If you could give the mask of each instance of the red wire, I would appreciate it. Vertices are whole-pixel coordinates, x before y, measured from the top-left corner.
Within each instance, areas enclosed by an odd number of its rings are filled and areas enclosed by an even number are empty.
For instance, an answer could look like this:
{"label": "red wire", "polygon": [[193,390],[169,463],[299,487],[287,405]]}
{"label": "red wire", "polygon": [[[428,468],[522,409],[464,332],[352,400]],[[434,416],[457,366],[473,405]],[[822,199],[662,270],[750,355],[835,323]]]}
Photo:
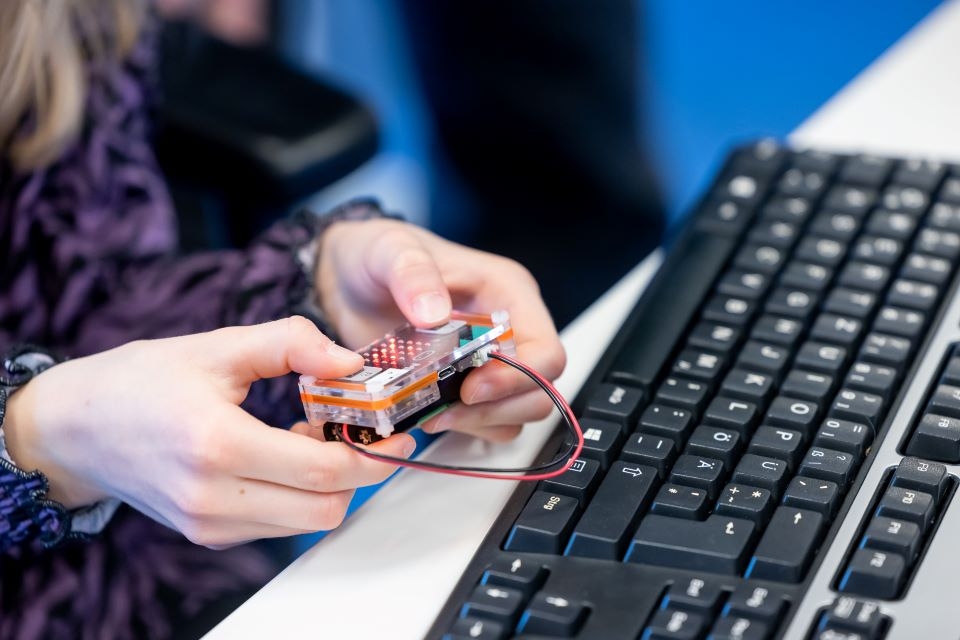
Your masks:
{"label": "red wire", "polygon": [[[386,456],[366,451],[360,448],[354,450],[369,458],[403,467],[452,475],[478,478],[529,481],[536,481],[549,479],[561,475],[568,470],[578,458],[584,445],[584,439],[582,429],[571,407],[551,382],[535,371],[504,354],[498,352],[497,357],[511,363],[527,372],[550,390],[558,401],[562,404],[563,410],[573,426],[577,436],[577,444],[572,454],[561,467],[552,471],[534,474],[520,475],[486,472],[475,472],[462,470],[431,467],[418,464],[416,461]],[[342,424],[340,430],[341,437],[348,443],[360,447],[364,446],[350,440],[348,425]]]}

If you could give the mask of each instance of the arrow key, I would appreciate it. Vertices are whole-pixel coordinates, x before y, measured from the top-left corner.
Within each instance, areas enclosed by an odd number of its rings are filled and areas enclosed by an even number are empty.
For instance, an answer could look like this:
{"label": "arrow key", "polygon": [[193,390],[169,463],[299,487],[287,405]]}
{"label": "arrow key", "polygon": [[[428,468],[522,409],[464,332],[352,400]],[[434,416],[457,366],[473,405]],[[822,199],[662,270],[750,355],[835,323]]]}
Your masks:
{"label": "arrow key", "polygon": [[517,557],[496,561],[483,574],[480,584],[487,586],[500,586],[520,590],[526,598],[539,588],[545,580],[547,572],[540,564]]}
{"label": "arrow key", "polygon": [[500,623],[490,620],[484,620],[473,617],[464,617],[456,620],[448,633],[443,636],[443,640],[501,640],[507,637],[507,630]]}
{"label": "arrow key", "polygon": [[467,602],[461,607],[460,618],[473,617],[493,620],[502,624],[508,628],[513,628],[523,603],[524,597],[520,591],[505,587],[479,585],[474,590]]}
{"label": "arrow key", "polygon": [[540,593],[535,596],[522,616],[516,631],[521,634],[529,634],[568,637],[576,634],[587,614],[587,610],[581,603],[559,596]]}

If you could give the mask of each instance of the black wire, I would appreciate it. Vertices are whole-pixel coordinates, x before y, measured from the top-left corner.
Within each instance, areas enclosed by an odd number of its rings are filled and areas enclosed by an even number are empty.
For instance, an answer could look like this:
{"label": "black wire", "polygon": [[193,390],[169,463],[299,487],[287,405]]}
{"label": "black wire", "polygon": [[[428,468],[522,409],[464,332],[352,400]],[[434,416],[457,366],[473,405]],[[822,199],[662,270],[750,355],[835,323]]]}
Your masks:
{"label": "black wire", "polygon": [[479,467],[452,465],[428,462],[381,454],[362,447],[344,437],[345,424],[338,425],[340,439],[351,449],[384,462],[402,462],[405,466],[426,469],[438,469],[482,473],[526,473],[545,470],[565,463],[577,446],[577,435],[576,428],[567,412],[567,406],[564,399],[560,397],[541,381],[533,370],[520,363],[505,359],[495,352],[491,352],[489,356],[520,371],[532,379],[550,398],[561,413],[571,435],[571,439],[561,453],[551,461],[539,465],[513,468]]}

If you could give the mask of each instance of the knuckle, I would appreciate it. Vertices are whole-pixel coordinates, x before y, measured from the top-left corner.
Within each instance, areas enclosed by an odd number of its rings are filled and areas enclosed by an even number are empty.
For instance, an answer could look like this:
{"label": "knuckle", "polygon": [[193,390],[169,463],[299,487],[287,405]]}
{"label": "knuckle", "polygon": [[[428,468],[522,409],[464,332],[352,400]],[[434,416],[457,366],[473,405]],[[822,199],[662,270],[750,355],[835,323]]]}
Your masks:
{"label": "knuckle", "polygon": [[301,315],[293,315],[284,319],[286,330],[290,335],[297,336],[303,336],[317,334],[318,330],[315,324],[305,317]]}
{"label": "knuckle", "polygon": [[186,461],[190,468],[197,471],[211,471],[223,468],[228,462],[227,441],[219,437],[215,429],[205,426],[198,426],[188,432],[189,434],[185,439],[186,446],[185,453]]}
{"label": "knuckle", "polygon": [[316,505],[311,508],[307,515],[307,524],[309,529],[314,530],[330,530],[338,527],[344,520],[349,502],[349,498],[345,499],[343,495],[339,494],[328,494],[323,496],[318,500]]}
{"label": "knuckle", "polygon": [[328,464],[310,466],[304,469],[302,473],[301,485],[308,490],[322,491],[334,486],[339,478],[339,474],[336,468]]}
{"label": "knuckle", "polygon": [[197,521],[190,521],[181,528],[181,533],[192,543],[200,546],[213,547],[222,544],[223,540],[210,525]]}
{"label": "knuckle", "polygon": [[521,425],[504,425],[490,430],[487,434],[486,439],[491,442],[500,443],[507,442],[512,440],[519,436],[522,428]]}
{"label": "knuckle", "polygon": [[567,357],[566,352],[562,345],[558,343],[546,356],[543,367],[544,367],[543,373],[551,380],[556,379],[562,373],[566,366],[567,362]]}
{"label": "knuckle", "polygon": [[192,520],[196,520],[213,513],[215,502],[212,495],[201,482],[195,482],[178,491],[174,499],[174,503],[178,510]]}

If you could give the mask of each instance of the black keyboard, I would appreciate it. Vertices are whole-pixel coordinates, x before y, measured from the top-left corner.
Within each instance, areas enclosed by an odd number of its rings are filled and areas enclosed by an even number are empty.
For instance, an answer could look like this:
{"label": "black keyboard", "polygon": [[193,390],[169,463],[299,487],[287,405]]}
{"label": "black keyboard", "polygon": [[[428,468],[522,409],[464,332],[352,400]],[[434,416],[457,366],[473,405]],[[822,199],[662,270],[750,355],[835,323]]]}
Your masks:
{"label": "black keyboard", "polygon": [[[747,640],[788,636],[821,640],[883,638],[899,628],[896,602],[907,598],[955,490],[954,463],[960,462],[960,351],[931,340],[951,299],[960,251],[960,168],[941,163],[793,151],[767,140],[733,152],[574,404],[586,437],[582,456],[568,472],[552,480],[519,487],[463,576],[430,633],[435,638],[543,637]],[[844,526],[856,529],[848,544],[840,541],[834,566],[823,566],[824,556]],[[559,429],[540,456],[550,459],[563,443]],[[921,365],[929,382],[907,395]]]}

